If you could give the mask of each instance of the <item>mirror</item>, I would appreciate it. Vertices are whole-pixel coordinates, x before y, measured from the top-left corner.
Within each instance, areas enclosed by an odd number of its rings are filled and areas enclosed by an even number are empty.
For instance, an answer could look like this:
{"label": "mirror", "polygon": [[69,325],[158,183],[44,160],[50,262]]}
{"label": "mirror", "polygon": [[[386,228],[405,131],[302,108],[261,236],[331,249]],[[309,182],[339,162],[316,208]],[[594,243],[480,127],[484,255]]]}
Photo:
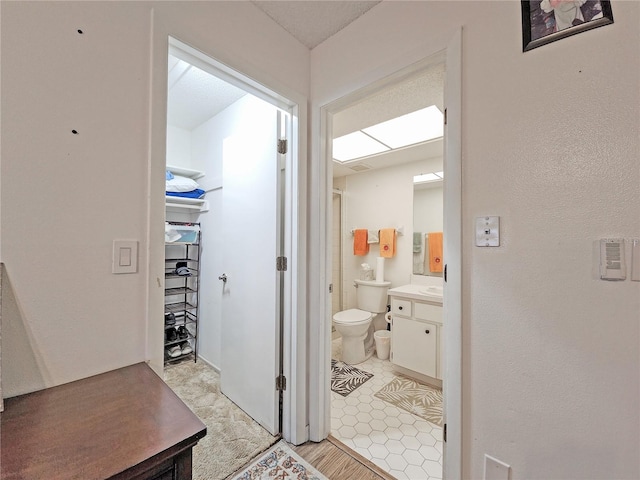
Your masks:
{"label": "mirror", "polygon": [[[429,260],[429,233],[443,232],[443,188],[442,171],[439,172],[418,172],[414,178],[413,197],[413,230],[414,234],[413,263],[413,274],[417,275],[436,276],[442,277],[442,267],[437,259]],[[415,177],[422,176],[423,182]]]}

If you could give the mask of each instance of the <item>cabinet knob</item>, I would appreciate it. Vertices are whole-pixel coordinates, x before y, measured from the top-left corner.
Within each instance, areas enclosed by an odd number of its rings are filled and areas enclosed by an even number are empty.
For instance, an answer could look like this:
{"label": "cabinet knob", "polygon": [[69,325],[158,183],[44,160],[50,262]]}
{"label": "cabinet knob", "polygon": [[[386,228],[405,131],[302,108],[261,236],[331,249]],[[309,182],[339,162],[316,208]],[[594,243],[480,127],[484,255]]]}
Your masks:
{"label": "cabinet knob", "polygon": [[424,333],[429,334],[430,332],[430,330],[428,329],[424,331],[426,332]]}
{"label": "cabinet knob", "polygon": [[401,306],[399,306],[399,310],[403,310],[403,307]]}

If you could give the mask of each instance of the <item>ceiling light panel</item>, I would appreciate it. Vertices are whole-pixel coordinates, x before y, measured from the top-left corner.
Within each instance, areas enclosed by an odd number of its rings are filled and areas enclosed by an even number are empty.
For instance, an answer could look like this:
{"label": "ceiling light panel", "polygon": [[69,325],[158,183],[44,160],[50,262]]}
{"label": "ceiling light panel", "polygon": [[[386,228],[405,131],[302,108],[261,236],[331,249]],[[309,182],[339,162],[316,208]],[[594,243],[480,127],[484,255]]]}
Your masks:
{"label": "ceiling light panel", "polygon": [[439,176],[434,173],[426,173],[428,174],[423,174],[417,175],[413,177],[413,182],[416,183],[423,183],[428,182],[439,181],[443,178]]}
{"label": "ceiling light panel", "polygon": [[389,150],[389,148],[360,131],[358,131],[333,139],[333,158],[338,161],[344,162],[384,152]]}
{"label": "ceiling light panel", "polygon": [[437,107],[431,106],[361,130],[367,134],[394,149],[438,138],[443,136],[443,115]]}

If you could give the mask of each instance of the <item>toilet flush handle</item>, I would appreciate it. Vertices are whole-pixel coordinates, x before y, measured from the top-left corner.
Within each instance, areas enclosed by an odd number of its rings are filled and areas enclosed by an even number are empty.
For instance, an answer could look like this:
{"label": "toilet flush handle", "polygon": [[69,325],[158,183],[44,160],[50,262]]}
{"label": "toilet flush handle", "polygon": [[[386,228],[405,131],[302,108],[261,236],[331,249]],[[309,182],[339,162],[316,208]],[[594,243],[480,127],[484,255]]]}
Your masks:
{"label": "toilet flush handle", "polygon": [[220,279],[218,280],[222,280],[225,284],[227,281],[227,277],[225,273],[222,274],[222,275],[218,277]]}

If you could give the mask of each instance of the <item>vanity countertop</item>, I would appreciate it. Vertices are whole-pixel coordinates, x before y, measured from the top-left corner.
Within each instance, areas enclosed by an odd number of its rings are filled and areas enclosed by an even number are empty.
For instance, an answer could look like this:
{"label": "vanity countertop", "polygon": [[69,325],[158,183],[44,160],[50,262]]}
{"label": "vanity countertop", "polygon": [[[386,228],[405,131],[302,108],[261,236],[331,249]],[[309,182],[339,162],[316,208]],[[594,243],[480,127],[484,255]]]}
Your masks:
{"label": "vanity countertop", "polygon": [[441,305],[443,300],[443,292],[442,287],[414,284],[408,284],[401,286],[392,288],[388,290],[388,294],[392,296],[424,301]]}

